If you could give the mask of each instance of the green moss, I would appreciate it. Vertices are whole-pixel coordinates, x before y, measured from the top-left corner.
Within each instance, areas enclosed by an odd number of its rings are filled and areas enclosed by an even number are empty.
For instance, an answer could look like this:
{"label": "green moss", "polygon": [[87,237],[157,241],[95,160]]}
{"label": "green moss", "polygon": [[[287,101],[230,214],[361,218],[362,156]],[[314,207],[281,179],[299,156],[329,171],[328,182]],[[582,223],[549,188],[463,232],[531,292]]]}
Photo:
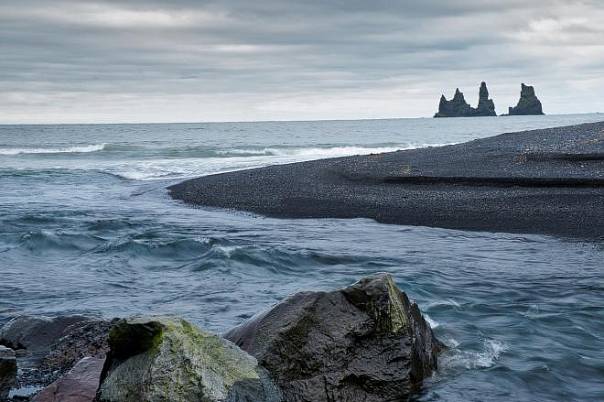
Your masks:
{"label": "green moss", "polygon": [[406,328],[409,324],[405,307],[401,299],[400,292],[393,281],[389,276],[387,283],[389,298],[389,314],[390,320],[389,331],[395,333],[399,332]]}
{"label": "green moss", "polygon": [[380,333],[391,333],[396,334],[406,329],[409,325],[406,307],[402,300],[400,292],[391,277],[387,276],[385,284],[386,288],[385,290],[387,294],[370,296],[364,306],[364,310],[376,321],[376,330]]}

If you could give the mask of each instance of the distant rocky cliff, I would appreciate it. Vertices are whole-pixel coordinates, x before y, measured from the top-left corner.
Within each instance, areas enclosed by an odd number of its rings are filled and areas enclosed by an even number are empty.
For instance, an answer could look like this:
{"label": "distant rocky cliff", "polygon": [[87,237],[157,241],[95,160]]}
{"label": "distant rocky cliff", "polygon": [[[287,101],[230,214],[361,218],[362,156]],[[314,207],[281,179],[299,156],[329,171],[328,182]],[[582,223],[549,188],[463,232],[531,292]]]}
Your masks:
{"label": "distant rocky cliff", "polygon": [[495,108],[493,100],[489,98],[488,90],[485,82],[482,82],[480,87],[478,107],[476,108],[471,107],[465,100],[463,93],[457,88],[453,100],[448,101],[443,94],[440,99],[439,108],[438,112],[433,117],[462,117],[485,116],[496,116]]}
{"label": "distant rocky cliff", "polygon": [[477,109],[475,109],[476,113],[475,116],[496,116],[495,107],[493,100],[489,98],[489,93],[485,82],[482,82],[479,91],[479,100]]}
{"label": "distant rocky cliff", "polygon": [[523,83],[521,85],[521,94],[517,106],[513,107],[509,107],[509,115],[543,115],[542,106],[541,102],[537,97],[533,86],[528,86]]}

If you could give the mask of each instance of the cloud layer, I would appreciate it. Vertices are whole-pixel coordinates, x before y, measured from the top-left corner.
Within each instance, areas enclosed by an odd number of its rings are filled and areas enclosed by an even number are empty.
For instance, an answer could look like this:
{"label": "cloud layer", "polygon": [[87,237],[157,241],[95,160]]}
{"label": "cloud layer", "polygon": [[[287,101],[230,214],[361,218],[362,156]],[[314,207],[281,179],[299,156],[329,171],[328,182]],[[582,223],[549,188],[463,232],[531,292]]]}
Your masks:
{"label": "cloud layer", "polygon": [[334,0],[289,1],[284,0],[160,1],[23,0],[0,3],[0,122],[39,122],[197,121],[366,118],[431,116],[443,91],[449,97],[458,86],[474,104],[480,80],[486,80],[500,114],[517,101],[521,81],[535,85],[547,113],[604,111],[604,4],[599,0],[567,1],[543,0],[523,1],[459,0],[388,1]]}

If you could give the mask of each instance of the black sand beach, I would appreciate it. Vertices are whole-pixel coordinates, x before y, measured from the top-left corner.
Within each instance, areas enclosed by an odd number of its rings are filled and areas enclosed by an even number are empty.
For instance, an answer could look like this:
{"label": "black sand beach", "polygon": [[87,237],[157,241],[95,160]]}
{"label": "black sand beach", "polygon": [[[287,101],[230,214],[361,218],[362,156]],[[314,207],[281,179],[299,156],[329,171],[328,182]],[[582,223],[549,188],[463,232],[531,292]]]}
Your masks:
{"label": "black sand beach", "polygon": [[173,197],[195,205],[243,210],[274,217],[289,218],[371,218],[384,223],[438,227],[455,229],[547,234],[591,239],[604,237],[604,122],[512,133],[455,145],[409,150],[389,153],[328,159],[213,175],[185,181],[169,188]]}

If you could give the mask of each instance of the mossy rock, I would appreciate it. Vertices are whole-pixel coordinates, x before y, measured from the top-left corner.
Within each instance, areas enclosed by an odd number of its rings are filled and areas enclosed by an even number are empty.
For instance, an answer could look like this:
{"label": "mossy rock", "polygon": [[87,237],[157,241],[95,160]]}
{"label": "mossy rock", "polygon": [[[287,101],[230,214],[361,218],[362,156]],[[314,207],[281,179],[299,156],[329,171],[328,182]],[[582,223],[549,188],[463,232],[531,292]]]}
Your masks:
{"label": "mossy rock", "polygon": [[110,351],[103,372],[97,399],[103,402],[165,402],[264,401],[268,402],[281,400],[279,389],[273,384],[265,370],[258,366],[256,359],[246,353],[230,342],[215,335],[202,331],[184,320],[170,317],[134,317],[118,321],[109,333]]}
{"label": "mossy rock", "polygon": [[373,402],[407,400],[409,396],[421,386],[422,380],[430,375],[437,365],[437,353],[442,347],[418,308],[396,285],[389,274],[378,274],[363,279],[346,288],[330,292],[303,292],[289,297],[266,312],[253,318],[225,334],[226,338],[257,358],[260,364],[265,367],[280,388],[286,401],[305,402],[360,401]]}

